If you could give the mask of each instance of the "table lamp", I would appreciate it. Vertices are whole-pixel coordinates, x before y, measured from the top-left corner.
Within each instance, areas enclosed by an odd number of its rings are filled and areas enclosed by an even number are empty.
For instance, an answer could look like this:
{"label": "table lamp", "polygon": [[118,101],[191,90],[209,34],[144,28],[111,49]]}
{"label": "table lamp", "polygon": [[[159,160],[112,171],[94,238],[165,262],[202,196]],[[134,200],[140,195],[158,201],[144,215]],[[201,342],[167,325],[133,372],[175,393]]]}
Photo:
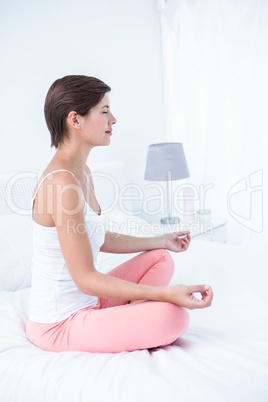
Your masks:
{"label": "table lamp", "polygon": [[167,208],[168,216],[161,218],[161,224],[175,224],[180,222],[180,218],[171,216],[171,202],[170,197],[171,181],[183,179],[190,176],[183,148],[183,144],[174,142],[170,143],[161,143],[149,145],[144,179],[152,181],[167,181]]}

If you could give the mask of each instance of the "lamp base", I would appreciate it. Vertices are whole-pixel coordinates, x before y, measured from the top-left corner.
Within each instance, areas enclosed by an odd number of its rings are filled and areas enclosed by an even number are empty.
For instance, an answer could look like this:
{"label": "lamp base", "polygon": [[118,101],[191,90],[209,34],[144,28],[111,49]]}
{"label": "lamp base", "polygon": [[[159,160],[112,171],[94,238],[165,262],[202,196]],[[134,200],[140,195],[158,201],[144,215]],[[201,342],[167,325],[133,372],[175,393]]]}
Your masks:
{"label": "lamp base", "polygon": [[161,224],[176,224],[180,223],[180,218],[176,217],[172,217],[171,216],[167,217],[161,218]]}
{"label": "lamp base", "polygon": [[196,211],[198,215],[207,215],[211,214],[211,210],[209,209],[201,209]]}

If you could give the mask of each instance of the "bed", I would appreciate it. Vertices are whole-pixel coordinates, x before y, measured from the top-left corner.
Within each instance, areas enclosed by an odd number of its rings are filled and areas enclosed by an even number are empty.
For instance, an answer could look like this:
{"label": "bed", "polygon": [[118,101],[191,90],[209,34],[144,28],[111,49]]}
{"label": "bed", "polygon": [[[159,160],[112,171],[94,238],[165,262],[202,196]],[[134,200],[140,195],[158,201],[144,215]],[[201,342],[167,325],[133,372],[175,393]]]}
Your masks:
{"label": "bed", "polygon": [[[176,267],[172,282],[189,284],[206,283],[212,286],[214,293],[213,305],[209,309],[189,311],[190,323],[187,332],[171,345],[165,347],[115,354],[106,354],[75,352],[52,353],[41,350],[30,343],[25,334],[25,326],[28,314],[31,279],[32,223],[29,211],[30,198],[40,172],[30,171],[0,175],[0,250],[1,254],[0,269],[0,402],[7,402],[69,402],[88,401],[97,402],[110,401],[121,402],[196,401],[231,402],[250,401],[263,402],[268,400],[268,315],[266,250],[256,255],[254,250],[228,244],[193,239],[187,253],[172,254]],[[120,224],[121,232],[135,235],[144,221],[131,215],[131,225],[127,225],[130,215],[114,206],[106,211],[108,225]],[[101,253],[98,263],[98,270],[105,272],[134,255],[121,255]],[[96,191],[102,206],[107,201],[104,196],[107,185],[104,174],[97,177]],[[115,163],[103,169],[116,177],[119,188],[127,179],[122,179],[122,170],[120,164]],[[96,171],[102,171],[102,166],[96,166]]]}

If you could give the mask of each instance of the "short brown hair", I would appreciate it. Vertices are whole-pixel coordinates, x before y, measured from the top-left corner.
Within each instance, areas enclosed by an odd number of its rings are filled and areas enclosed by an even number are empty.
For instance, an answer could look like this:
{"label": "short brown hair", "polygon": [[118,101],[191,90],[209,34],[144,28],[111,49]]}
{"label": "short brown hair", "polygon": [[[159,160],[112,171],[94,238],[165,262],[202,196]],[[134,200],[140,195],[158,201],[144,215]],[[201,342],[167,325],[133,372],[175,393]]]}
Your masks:
{"label": "short brown hair", "polygon": [[51,135],[51,147],[55,146],[56,149],[60,143],[64,143],[64,138],[69,136],[68,135],[66,124],[66,118],[71,111],[74,111],[83,116],[87,115],[91,108],[97,105],[102,99],[105,94],[112,89],[98,78],[81,75],[70,75],[56,80],[50,87],[46,96],[44,107],[44,111],[46,123]]}

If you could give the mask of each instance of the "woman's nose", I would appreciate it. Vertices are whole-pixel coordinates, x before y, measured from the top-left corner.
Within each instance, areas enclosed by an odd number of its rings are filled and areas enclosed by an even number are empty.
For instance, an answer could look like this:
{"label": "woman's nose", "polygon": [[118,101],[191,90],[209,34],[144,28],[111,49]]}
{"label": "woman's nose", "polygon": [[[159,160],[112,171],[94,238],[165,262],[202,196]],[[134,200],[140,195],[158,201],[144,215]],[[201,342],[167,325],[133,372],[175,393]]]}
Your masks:
{"label": "woman's nose", "polygon": [[112,114],[111,116],[110,123],[111,125],[116,123],[117,121],[117,120]]}

